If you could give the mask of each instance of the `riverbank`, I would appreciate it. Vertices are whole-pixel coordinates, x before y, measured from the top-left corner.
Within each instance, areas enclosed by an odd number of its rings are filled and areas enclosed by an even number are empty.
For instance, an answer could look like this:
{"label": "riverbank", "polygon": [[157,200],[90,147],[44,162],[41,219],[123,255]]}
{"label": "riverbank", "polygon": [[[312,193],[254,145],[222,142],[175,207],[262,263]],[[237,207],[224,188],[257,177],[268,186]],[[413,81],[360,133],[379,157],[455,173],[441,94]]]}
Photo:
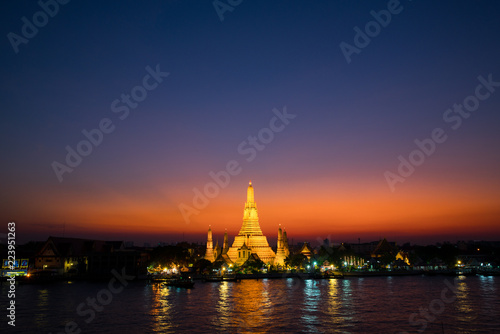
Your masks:
{"label": "riverbank", "polygon": [[[344,272],[338,271],[323,273],[314,272],[308,273],[304,273],[298,272],[294,273],[290,272],[259,273],[245,274],[237,274],[230,276],[237,280],[253,279],[257,280],[262,279],[285,279],[289,278],[312,279],[340,279],[352,277],[369,277],[392,276],[500,276],[500,271],[473,271],[441,270],[428,271],[420,270],[395,270],[393,271],[348,271]],[[29,284],[49,284],[58,282],[93,281],[108,281],[110,277],[73,277],[54,276],[50,277],[37,278],[29,277],[16,277],[16,283]],[[160,279],[152,279],[146,276],[135,277],[135,281],[148,281],[146,282],[164,281]],[[195,280],[206,280],[207,275],[196,275],[188,274]],[[5,283],[7,277],[2,277],[0,282]],[[228,280],[219,280],[223,282]]]}

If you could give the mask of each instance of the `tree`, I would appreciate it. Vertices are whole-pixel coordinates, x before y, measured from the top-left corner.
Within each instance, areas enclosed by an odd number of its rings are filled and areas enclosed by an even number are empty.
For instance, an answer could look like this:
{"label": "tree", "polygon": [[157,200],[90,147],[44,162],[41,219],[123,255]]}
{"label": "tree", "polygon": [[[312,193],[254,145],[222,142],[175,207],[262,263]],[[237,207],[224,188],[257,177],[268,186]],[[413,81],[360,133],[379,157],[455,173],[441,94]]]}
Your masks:
{"label": "tree", "polygon": [[256,273],[260,271],[260,270],[265,264],[263,261],[258,258],[255,258],[252,256],[251,255],[243,265],[242,268],[244,268],[251,271],[252,273]]}
{"label": "tree", "polygon": [[189,266],[190,256],[188,249],[178,246],[173,246],[169,245],[171,246],[157,247],[152,251],[151,256],[150,264],[156,267],[157,265],[166,266],[174,265],[179,266]]}
{"label": "tree", "polygon": [[307,258],[304,254],[300,253],[289,256],[290,257],[290,266],[292,267],[303,268],[309,263]]}
{"label": "tree", "polygon": [[291,268],[292,258],[291,260],[291,255],[288,255],[284,260],[285,267],[289,268],[290,266]]}
{"label": "tree", "polygon": [[390,252],[385,252],[380,258],[381,263],[385,264],[383,265],[388,265],[392,264],[395,260],[395,258],[396,258],[394,254]]}
{"label": "tree", "polygon": [[196,273],[200,274],[207,270],[209,270],[212,268],[212,264],[209,260],[203,259],[199,259],[194,263],[193,267]]}

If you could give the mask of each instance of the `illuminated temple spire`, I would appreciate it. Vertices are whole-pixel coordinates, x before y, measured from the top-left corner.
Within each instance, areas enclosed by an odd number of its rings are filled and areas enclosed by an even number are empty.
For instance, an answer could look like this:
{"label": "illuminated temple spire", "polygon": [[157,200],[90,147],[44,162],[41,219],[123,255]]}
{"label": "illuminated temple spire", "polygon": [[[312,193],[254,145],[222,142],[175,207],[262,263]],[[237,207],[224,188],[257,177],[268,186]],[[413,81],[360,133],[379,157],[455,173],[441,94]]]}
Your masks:
{"label": "illuminated temple spire", "polygon": [[215,256],[213,247],[213,243],[211,227],[209,224],[209,227],[207,235],[207,246],[206,250],[205,259],[210,261],[213,262],[215,261]]}
{"label": "illuminated temple spire", "polygon": [[251,180],[250,179],[249,184],[247,191],[247,204],[250,203],[254,203],[255,205],[254,194],[254,189],[253,189]]}
{"label": "illuminated temple spire", "polygon": [[245,262],[250,254],[255,254],[265,263],[273,263],[274,261],[275,254],[269,246],[267,239],[263,234],[259,224],[259,220],[252,183],[250,180],[247,190],[247,200],[245,204],[243,216],[243,224],[231,247],[229,248],[228,255],[232,261],[239,265]]}
{"label": "illuminated temple spire", "polygon": [[284,236],[281,228],[281,224],[279,224],[278,234],[277,245],[277,250],[275,259],[274,264],[275,265],[283,266],[284,265],[284,261],[286,257],[284,240]]}
{"label": "illuminated temple spire", "polygon": [[286,230],[283,230],[283,246],[285,253],[285,258],[289,256],[289,254],[290,254],[288,241],[287,234]]}
{"label": "illuminated temple spire", "polygon": [[243,223],[239,235],[263,235],[259,223],[259,219],[257,211],[257,208],[254,195],[254,189],[250,180],[247,190],[247,200],[245,204],[243,219]]}
{"label": "illuminated temple spire", "polygon": [[229,249],[228,237],[227,232],[227,228],[225,231],[223,245],[222,254],[227,254],[227,253]]}

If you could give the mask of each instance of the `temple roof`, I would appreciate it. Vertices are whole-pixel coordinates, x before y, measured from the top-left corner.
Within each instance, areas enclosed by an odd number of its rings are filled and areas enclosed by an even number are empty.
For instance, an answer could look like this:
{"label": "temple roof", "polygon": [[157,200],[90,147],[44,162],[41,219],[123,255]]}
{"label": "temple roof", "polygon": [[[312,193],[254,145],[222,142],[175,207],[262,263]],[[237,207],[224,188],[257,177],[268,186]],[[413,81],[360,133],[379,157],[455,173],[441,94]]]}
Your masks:
{"label": "temple roof", "polygon": [[311,254],[313,253],[313,249],[311,248],[307,242],[304,242],[304,243],[299,252],[299,253],[306,254]]}
{"label": "temple roof", "polygon": [[390,243],[384,238],[385,239],[381,240],[372,253],[372,255],[381,255],[387,253],[393,253],[394,250]]}

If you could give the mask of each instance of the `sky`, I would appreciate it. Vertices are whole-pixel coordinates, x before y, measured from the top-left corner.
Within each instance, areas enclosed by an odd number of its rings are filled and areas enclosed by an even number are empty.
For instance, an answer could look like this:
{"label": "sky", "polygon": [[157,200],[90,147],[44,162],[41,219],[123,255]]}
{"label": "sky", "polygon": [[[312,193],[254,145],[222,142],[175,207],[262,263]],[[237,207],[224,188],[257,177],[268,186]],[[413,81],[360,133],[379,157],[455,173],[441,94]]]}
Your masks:
{"label": "sky", "polygon": [[18,242],[47,239],[48,235],[155,243],[182,240],[204,243],[209,224],[220,242],[226,228],[231,240],[241,226],[248,182],[253,182],[262,231],[273,243],[280,223],[294,242],[315,242],[327,238],[335,242],[368,242],[385,237],[392,241],[426,243],[450,240],[500,240],[500,57],[500,4],[496,1],[204,1],[40,1],[2,1],[0,7],[0,97],[2,113],[0,128],[1,175],[0,218],[7,232],[7,222],[15,221]]}

